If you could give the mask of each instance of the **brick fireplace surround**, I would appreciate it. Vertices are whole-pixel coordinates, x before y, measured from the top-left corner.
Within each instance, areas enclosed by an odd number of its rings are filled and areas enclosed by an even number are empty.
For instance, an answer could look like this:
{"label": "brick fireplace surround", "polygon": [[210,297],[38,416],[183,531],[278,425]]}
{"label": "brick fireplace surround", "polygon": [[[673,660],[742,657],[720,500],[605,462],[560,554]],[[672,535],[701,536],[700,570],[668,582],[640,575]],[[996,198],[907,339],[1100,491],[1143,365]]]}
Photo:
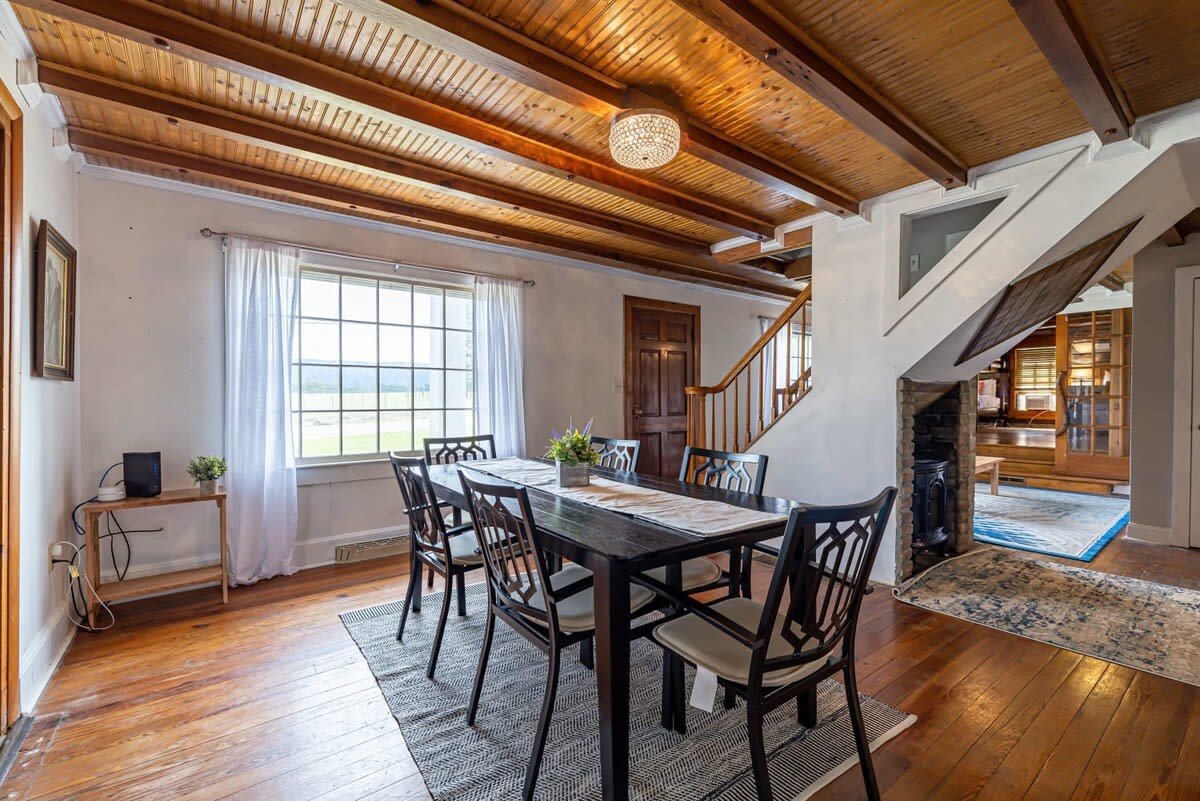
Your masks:
{"label": "brick fireplace surround", "polygon": [[914,529],[913,511],[914,459],[933,457],[950,460],[947,480],[950,488],[946,524],[951,529],[949,543],[954,553],[964,553],[974,545],[973,530],[977,409],[977,380],[940,383],[918,382],[901,377],[898,382],[898,439],[897,560],[898,580],[903,581],[914,574],[912,540]]}

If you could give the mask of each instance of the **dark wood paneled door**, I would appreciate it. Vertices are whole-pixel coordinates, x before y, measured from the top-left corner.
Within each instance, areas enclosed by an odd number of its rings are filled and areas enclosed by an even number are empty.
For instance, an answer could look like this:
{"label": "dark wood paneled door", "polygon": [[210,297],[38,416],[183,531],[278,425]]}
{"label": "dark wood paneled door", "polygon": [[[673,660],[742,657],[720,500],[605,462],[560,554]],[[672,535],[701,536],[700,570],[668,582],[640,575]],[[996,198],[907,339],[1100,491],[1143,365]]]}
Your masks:
{"label": "dark wood paneled door", "polygon": [[698,383],[700,309],[694,306],[630,297],[625,298],[625,405],[626,437],[640,439],[639,472],[649,475],[677,477],[686,441],[687,427],[687,408],[684,387]]}

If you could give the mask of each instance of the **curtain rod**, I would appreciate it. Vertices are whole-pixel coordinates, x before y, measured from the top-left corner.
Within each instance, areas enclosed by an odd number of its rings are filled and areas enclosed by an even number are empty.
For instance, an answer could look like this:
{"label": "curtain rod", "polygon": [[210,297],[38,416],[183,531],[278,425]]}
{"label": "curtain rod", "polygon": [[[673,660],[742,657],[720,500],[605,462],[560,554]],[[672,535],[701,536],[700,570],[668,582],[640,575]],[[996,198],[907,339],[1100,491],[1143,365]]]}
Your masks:
{"label": "curtain rod", "polygon": [[217,231],[206,227],[199,230],[203,238],[235,236],[299,248],[303,250],[356,260],[387,264],[392,264],[394,268],[401,266],[472,276],[478,276],[519,280],[527,287],[534,287],[536,282],[529,279],[514,279],[510,276],[438,266],[425,265],[398,261],[394,259],[367,255],[349,253],[285,240],[274,239],[248,234]]}

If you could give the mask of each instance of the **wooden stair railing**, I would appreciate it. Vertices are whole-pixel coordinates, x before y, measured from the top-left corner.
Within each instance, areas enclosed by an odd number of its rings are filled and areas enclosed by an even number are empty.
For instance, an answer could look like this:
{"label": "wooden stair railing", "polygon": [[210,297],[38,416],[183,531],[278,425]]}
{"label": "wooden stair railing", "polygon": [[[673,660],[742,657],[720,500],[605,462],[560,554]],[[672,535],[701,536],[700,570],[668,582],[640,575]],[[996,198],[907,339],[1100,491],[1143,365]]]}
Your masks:
{"label": "wooden stair railing", "polygon": [[688,444],[698,447],[738,451],[748,448],[811,390],[811,283],[765,331],[762,335],[719,383],[713,386],[686,386]]}

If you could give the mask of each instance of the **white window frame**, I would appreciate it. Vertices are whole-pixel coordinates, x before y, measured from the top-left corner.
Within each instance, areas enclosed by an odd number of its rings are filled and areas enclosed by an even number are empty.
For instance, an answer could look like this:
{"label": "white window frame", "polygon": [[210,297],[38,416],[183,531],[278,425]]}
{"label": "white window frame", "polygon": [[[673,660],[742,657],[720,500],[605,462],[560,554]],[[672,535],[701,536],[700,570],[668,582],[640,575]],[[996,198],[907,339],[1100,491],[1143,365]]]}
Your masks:
{"label": "white window frame", "polygon": [[[376,407],[372,409],[343,409],[341,392],[342,369],[346,367],[372,367],[366,364],[346,364],[343,360],[340,334],[338,362],[304,362],[301,356],[303,321],[321,319],[341,324],[364,322],[343,319],[341,294],[338,290],[338,318],[312,317],[298,313],[295,333],[296,343],[289,366],[292,385],[294,448],[295,464],[300,468],[386,462],[387,450],[370,453],[341,453],[345,441],[339,416],[339,454],[304,456],[302,441],[302,415],[305,411],[338,414],[359,411],[376,413],[377,446],[382,438],[382,414],[387,411],[408,411],[413,428],[412,448],[402,452],[409,456],[423,454],[423,442],[416,437],[415,414],[422,411],[440,411],[443,415],[443,433],[447,411],[471,412],[472,424],[475,407],[446,407],[446,376],[448,372],[469,372],[474,404],[474,352],[475,334],[474,329],[446,328],[445,294],[447,290],[473,294],[473,282],[460,276],[441,274],[431,269],[353,261],[324,254],[316,256],[301,254],[301,279],[305,273],[319,273],[337,278],[340,284],[343,279],[364,279],[410,287],[410,297],[415,298],[418,288],[437,289],[443,292],[442,324],[438,326],[416,325],[411,314],[409,324],[393,324],[413,330],[426,329],[442,332],[442,361],[440,367],[422,367],[411,363],[395,368],[410,370],[410,387],[413,371],[426,369],[442,372],[442,406],[435,409],[417,409],[414,401],[409,409],[384,409],[379,406],[380,371],[392,366],[379,364],[379,329],[392,324],[379,322],[378,295],[376,321],[372,324],[376,326]],[[337,368],[339,389],[336,409],[303,410],[301,382],[305,365],[315,367]],[[449,368],[445,365],[447,331],[468,333],[472,360],[469,368]]]}

